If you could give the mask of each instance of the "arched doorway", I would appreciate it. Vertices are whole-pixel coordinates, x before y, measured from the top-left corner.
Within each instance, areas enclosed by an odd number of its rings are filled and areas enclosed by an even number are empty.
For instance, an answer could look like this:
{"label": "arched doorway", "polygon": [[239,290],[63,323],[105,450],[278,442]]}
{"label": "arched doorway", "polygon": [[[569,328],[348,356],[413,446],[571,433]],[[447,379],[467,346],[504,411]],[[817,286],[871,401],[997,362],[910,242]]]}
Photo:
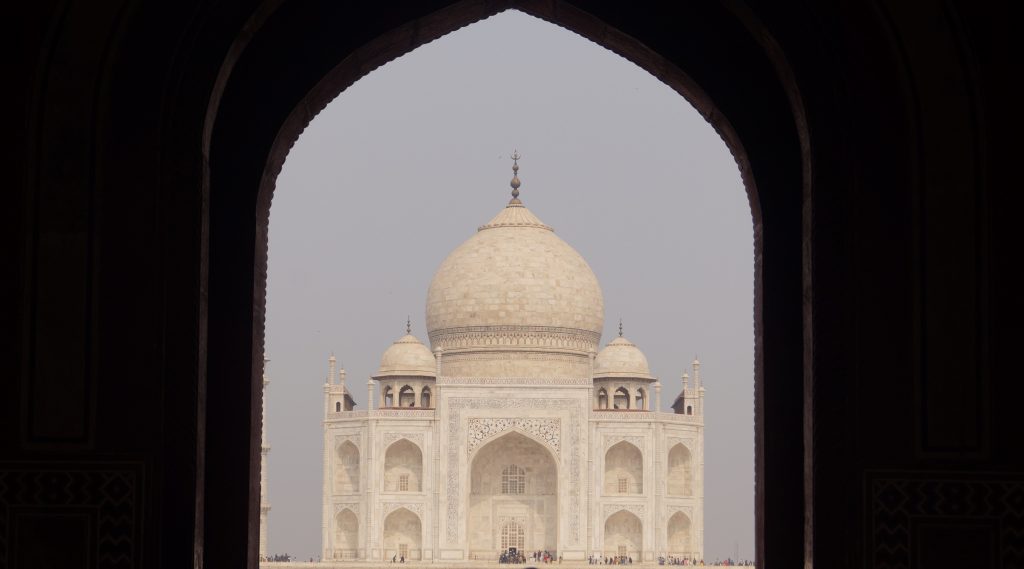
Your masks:
{"label": "arched doorway", "polygon": [[689,558],[693,556],[691,545],[691,521],[683,512],[679,511],[672,515],[669,520],[667,526],[667,548],[669,556],[684,558]]}
{"label": "arched doorway", "polygon": [[405,508],[398,508],[386,516],[383,526],[383,549],[385,560],[389,561],[393,558],[397,557],[396,561],[404,557],[405,561],[422,559],[422,527],[420,518],[414,513]]}
{"label": "arched doorway", "polygon": [[634,563],[642,560],[643,535],[642,521],[633,513],[625,510],[619,510],[607,519],[604,526],[604,557],[631,558]]}
{"label": "arched doorway", "polygon": [[508,551],[513,548],[517,551],[525,551],[525,531],[523,525],[517,522],[507,522],[501,526],[501,536],[500,551]]}
{"label": "arched doorway", "polygon": [[350,509],[346,508],[340,511],[335,517],[334,547],[333,556],[334,559],[354,559],[358,557],[359,539],[359,522],[357,517]]}
{"label": "arched doorway", "polygon": [[490,441],[476,452],[472,459],[469,511],[466,517],[467,535],[471,558],[491,559],[506,548],[502,545],[522,531],[522,549],[557,551],[558,504],[557,497],[557,464],[552,454],[545,446],[522,434],[513,431]]}

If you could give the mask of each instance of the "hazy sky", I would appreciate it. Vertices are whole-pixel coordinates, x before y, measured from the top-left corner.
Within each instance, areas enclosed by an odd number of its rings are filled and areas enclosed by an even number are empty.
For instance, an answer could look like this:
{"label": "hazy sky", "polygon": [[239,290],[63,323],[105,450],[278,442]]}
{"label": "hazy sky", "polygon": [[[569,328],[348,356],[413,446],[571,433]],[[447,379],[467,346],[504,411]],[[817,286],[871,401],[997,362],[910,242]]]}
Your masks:
{"label": "hazy sky", "polygon": [[680,375],[698,353],[706,386],[705,558],[753,557],[753,245],[751,213],[736,165],[723,141],[681,96],[632,63],[575,34],[519,12],[509,11],[452,33],[378,69],[341,94],[308,127],[290,153],[279,178],[270,214],[267,338],[269,473],[269,552],[317,557],[320,548],[322,463],[322,388],[332,350],[348,372],[348,386],[360,408],[365,410],[367,378],[376,370],[382,352],[405,331],[406,316],[411,315],[413,333],[426,342],[424,315],[427,288],[440,261],[508,203],[511,150],[519,149],[522,201],[588,261],[602,285],[606,309],[603,345],[615,337],[620,315],[627,337],[642,349],[663,385],[662,404],[666,409],[680,389]]}

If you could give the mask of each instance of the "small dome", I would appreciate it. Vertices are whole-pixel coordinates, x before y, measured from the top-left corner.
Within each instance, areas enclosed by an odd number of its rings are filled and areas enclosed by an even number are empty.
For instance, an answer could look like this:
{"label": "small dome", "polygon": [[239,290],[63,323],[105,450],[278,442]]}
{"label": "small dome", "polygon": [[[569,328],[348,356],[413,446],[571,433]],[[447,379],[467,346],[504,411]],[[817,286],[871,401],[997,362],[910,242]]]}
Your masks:
{"label": "small dome", "polygon": [[436,372],[436,362],[432,353],[421,341],[411,334],[407,334],[393,343],[382,355],[380,367],[374,378],[397,376],[421,376],[434,377]]}
{"label": "small dome", "polygon": [[628,378],[655,379],[650,374],[649,366],[646,357],[638,347],[621,336],[611,342],[598,353],[594,361],[594,378]]}

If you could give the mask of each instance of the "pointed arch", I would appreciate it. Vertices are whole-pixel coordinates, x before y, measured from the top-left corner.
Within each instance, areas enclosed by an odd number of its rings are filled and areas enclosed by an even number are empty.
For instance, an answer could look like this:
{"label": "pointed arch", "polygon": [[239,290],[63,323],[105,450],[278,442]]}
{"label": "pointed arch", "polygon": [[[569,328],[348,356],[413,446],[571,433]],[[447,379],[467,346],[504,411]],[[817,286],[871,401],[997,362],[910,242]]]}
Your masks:
{"label": "pointed arch", "polygon": [[343,508],[334,516],[334,548],[333,557],[336,559],[354,559],[358,557],[359,537],[359,520],[355,513],[349,508]]}
{"label": "pointed arch", "polygon": [[689,449],[682,443],[677,443],[669,450],[667,463],[668,469],[666,480],[667,482],[667,491],[669,495],[682,496],[687,496],[692,495],[692,455]]}
{"label": "pointed arch", "polygon": [[625,387],[621,386],[614,391],[613,398],[613,408],[621,410],[630,409],[630,396],[628,391]]}
{"label": "pointed arch", "polygon": [[596,409],[608,409],[608,391],[603,387],[598,390],[597,394]]}
{"label": "pointed arch", "polygon": [[[330,100],[381,61],[397,57],[444,34],[512,6],[566,28],[612,50],[654,74],[690,101],[724,138],[738,161],[754,214],[756,258],[755,329],[757,346],[774,333],[780,345],[800,346],[799,303],[790,303],[789,283],[800,281],[800,263],[772,262],[767,273],[760,253],[767,239],[782,251],[800,249],[800,191],[809,196],[812,147],[798,85],[782,50],[753,12],[699,11],[708,18],[682,18],[692,39],[682,50],[649,49],[665,36],[656,14],[650,23],[611,13],[605,19],[558,1],[549,3],[485,4],[483,9],[443,9],[424,15],[420,9],[391,9],[388,18],[366,18],[365,36],[373,40],[358,49],[299,51],[294,30],[318,39],[337,30],[325,30],[312,9],[307,16],[294,16],[295,10],[266,10],[252,17],[254,23],[236,38],[229,53],[238,54],[254,39],[277,48],[258,52],[252,65],[235,65],[237,57],[224,61],[202,123],[202,151],[191,154],[210,158],[201,183],[203,200],[212,197],[208,222],[211,227],[246,227],[254,216],[251,208],[235,207],[250,197],[240,179],[258,180],[255,235],[264,235],[249,266],[237,268],[223,262],[211,263],[211,306],[232,305],[224,300],[252,293],[253,305],[211,313],[209,350],[219,355],[209,373],[228,378],[264,346],[263,319],[258,319],[251,338],[242,343],[235,323],[265,309],[268,211],[277,177],[288,151],[304,127]],[[786,546],[773,548],[783,559],[803,551],[801,514],[776,507],[768,516],[762,489],[768,481],[793,501],[801,497],[799,486],[793,491],[785,480],[803,457],[799,445],[790,449],[784,441],[801,435],[761,393],[779,392],[784,410],[802,401],[803,392],[785,383],[800,353],[776,349],[774,340],[764,351],[784,356],[756,359],[757,409],[767,406],[771,411],[757,415],[756,432],[770,440],[775,463],[766,460],[763,443],[757,447],[759,549],[763,552],[764,520],[780,516],[786,523],[774,523]],[[291,65],[302,57],[314,57],[303,67],[316,70],[341,62],[327,74],[316,71],[302,75],[278,97],[267,98],[265,86],[280,74],[266,72],[266,65]],[[251,253],[251,242],[229,231],[212,231],[207,243],[212,259],[235,259]],[[217,480],[239,480],[248,472],[259,472],[249,464],[233,464],[234,457],[211,453],[207,467]],[[203,511],[236,513],[242,489],[211,497]],[[250,422],[236,421],[219,435],[229,441],[243,441]],[[236,385],[211,383],[211,401],[231,401]],[[236,542],[209,546],[206,555],[235,559]],[[742,78],[746,87],[772,96],[735,97],[734,78]],[[775,223],[765,226],[761,216],[762,203],[778,212]],[[270,105],[255,124],[247,116],[259,104]],[[269,19],[284,18],[283,13],[294,17],[283,25],[262,25]],[[720,62],[727,60],[736,66],[733,72],[722,74]],[[616,27],[631,20],[634,37]],[[235,417],[229,407],[212,403],[216,411]],[[750,40],[725,44],[736,50],[721,50],[719,41]],[[254,101],[240,100],[238,93],[256,94]],[[700,88],[705,81],[717,99]],[[776,133],[766,143],[763,131]],[[740,139],[751,134],[748,149]],[[755,170],[752,163],[771,165]]]}
{"label": "pointed arch", "polygon": [[688,558],[693,556],[691,537],[691,520],[683,511],[678,511],[669,518],[666,529],[667,534],[666,539],[668,554],[671,556]]}
{"label": "pointed arch", "polygon": [[339,494],[346,494],[359,492],[360,472],[360,453],[355,444],[350,441],[345,441],[337,447],[335,454],[334,483],[334,493]]}
{"label": "pointed arch", "polygon": [[399,390],[397,406],[404,408],[411,407],[415,407],[416,398],[415,391],[410,385],[405,385]]}
{"label": "pointed arch", "polygon": [[642,555],[643,547],[643,524],[639,517],[627,510],[622,509],[616,512],[607,518],[604,525],[604,551],[606,557],[631,557],[634,562],[639,562],[643,559]]}
{"label": "pointed arch", "polygon": [[422,524],[419,516],[406,508],[401,507],[387,514],[384,519],[382,540],[385,558],[389,560],[394,556],[405,556],[406,561],[422,559]]}
{"label": "pointed arch", "polygon": [[422,450],[415,444],[407,439],[402,438],[389,445],[385,452],[384,469],[384,492],[422,492]]}
{"label": "pointed arch", "polygon": [[605,475],[604,494],[643,494],[643,456],[641,450],[633,444],[627,441],[620,441],[609,448],[605,454],[604,468]]}
{"label": "pointed arch", "polygon": [[549,447],[518,431],[508,431],[484,444],[471,458],[470,469],[469,507],[466,516],[466,533],[471,555],[484,559],[492,557],[501,547],[500,523],[496,516],[522,524],[525,534],[525,547],[529,550],[556,550],[559,520],[557,461]]}

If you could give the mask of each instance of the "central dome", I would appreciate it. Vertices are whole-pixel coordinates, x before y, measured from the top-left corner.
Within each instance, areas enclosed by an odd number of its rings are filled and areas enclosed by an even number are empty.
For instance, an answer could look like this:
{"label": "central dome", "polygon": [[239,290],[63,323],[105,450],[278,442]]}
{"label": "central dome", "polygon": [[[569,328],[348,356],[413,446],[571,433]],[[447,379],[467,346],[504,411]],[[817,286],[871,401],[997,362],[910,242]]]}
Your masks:
{"label": "central dome", "polygon": [[[596,277],[583,257],[514,197],[505,208],[448,256],[439,267],[429,287],[426,310],[426,322],[432,347],[446,351],[503,352],[509,360],[509,352],[538,351],[583,355],[596,352],[603,327],[603,297]],[[513,178],[513,188],[518,188],[518,178]]]}

